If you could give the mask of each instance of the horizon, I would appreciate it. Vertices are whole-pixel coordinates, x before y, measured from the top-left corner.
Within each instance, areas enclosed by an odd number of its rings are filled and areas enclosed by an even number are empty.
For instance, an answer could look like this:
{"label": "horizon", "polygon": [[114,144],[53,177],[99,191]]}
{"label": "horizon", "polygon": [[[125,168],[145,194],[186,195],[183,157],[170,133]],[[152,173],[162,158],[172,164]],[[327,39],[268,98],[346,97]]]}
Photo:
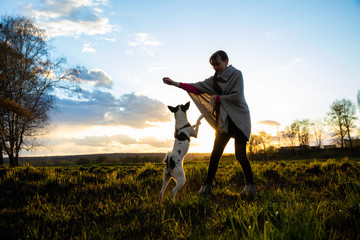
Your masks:
{"label": "horizon", "polygon": [[[86,0],[78,1],[68,0],[60,2],[33,0],[2,0],[0,4],[0,15],[26,16],[34,20],[35,24],[46,31],[53,47],[52,57],[66,57],[68,69],[79,65],[82,71],[78,78],[78,84],[83,92],[73,95],[55,92],[57,112],[50,126],[53,131],[38,140],[45,146],[35,152],[22,151],[20,156],[59,156],[127,152],[166,152],[171,150],[173,143],[174,119],[167,107],[185,103],[191,100],[185,91],[162,84],[162,77],[170,77],[176,81],[191,83],[201,81],[214,74],[208,60],[211,54],[220,49],[225,50],[229,56],[230,64],[242,71],[244,77],[245,97],[250,109],[253,134],[262,131],[274,135],[297,119],[317,119],[324,118],[334,100],[346,98],[355,103],[360,81],[360,27],[360,1],[304,1],[300,2],[276,1],[227,1],[220,4],[215,1],[190,1],[122,2],[107,0]],[[191,141],[189,153],[211,153],[215,132],[203,119],[197,139]],[[187,115],[190,123],[194,124],[200,113],[192,101]],[[225,148],[225,153],[233,153],[234,149],[232,139]]]}

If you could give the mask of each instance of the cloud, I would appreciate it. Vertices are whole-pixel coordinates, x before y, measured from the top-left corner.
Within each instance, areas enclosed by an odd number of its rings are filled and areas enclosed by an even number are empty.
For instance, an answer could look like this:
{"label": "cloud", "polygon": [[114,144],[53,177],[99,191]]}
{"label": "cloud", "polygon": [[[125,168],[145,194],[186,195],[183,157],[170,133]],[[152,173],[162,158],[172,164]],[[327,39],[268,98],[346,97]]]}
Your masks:
{"label": "cloud", "polygon": [[77,69],[73,69],[72,75],[78,83],[90,83],[94,84],[95,87],[102,87],[106,88],[111,89],[113,85],[113,83],[112,79],[107,73],[100,69],[95,69],[89,70],[84,67],[78,67]]}
{"label": "cloud", "polygon": [[65,0],[61,1],[43,0],[40,5],[35,6],[32,4],[25,5],[23,6],[25,14],[33,17],[41,28],[45,29],[47,34],[52,37],[61,36],[69,36],[92,35],[109,33],[119,28],[110,24],[108,18],[100,16],[104,12],[99,6],[107,5],[107,1],[95,0]]}
{"label": "cloud", "polygon": [[148,34],[146,33],[137,33],[131,37],[133,39],[128,41],[128,45],[133,47],[134,46],[157,46],[162,44],[159,42],[154,38]]}
{"label": "cloud", "polygon": [[116,38],[102,38],[105,40],[111,42],[116,42]]}
{"label": "cloud", "polygon": [[271,126],[277,127],[281,125],[282,124],[276,121],[270,120],[262,120],[264,121],[259,121],[256,123],[261,124]]}
{"label": "cloud", "polygon": [[89,91],[84,90],[66,99],[57,98],[56,103],[60,113],[54,118],[55,122],[79,125],[92,125],[96,124],[101,125],[116,125],[129,126],[133,128],[141,129],[152,126],[151,122],[164,122],[171,121],[171,115],[167,109],[166,105],[159,101],[150,98],[146,96],[139,96],[134,93],[121,95],[120,98],[116,98],[110,93],[99,90]]}
{"label": "cloud", "polygon": [[112,147],[122,145],[131,145],[135,144],[140,145],[146,144],[152,147],[161,148],[169,148],[173,145],[173,140],[171,139],[164,140],[160,140],[152,136],[147,137],[137,140],[136,139],[124,134],[117,134],[119,135],[107,136],[87,136],[83,138],[72,138],[68,140],[79,146],[98,147]]}
{"label": "cloud", "polygon": [[[153,37],[146,33],[137,33],[129,37],[132,39],[128,40],[128,46],[133,47],[131,48],[136,48],[141,51],[139,52],[144,52],[148,55],[153,56],[155,55],[152,49],[153,48],[158,46],[161,45],[161,42],[160,42]],[[132,50],[127,50],[126,53],[129,54],[133,54],[136,52]]]}
{"label": "cloud", "polygon": [[87,136],[83,138],[73,138],[69,140],[80,146],[102,147],[106,147],[115,143],[120,144],[127,145],[132,144],[136,144],[137,140],[135,138],[131,138],[130,136],[122,134],[118,134],[120,135],[108,136]]}
{"label": "cloud", "polygon": [[166,122],[172,120],[165,104],[157,100],[152,99],[146,96],[138,96],[133,93],[129,94],[125,94],[118,99],[117,108],[113,109],[105,114],[108,120],[116,123],[129,126],[140,129],[152,126],[151,122]]}
{"label": "cloud", "polygon": [[174,141],[173,139],[161,140],[158,139],[152,136],[151,136],[140,139],[139,142],[141,144],[145,144],[149,145],[153,147],[162,148],[171,148],[173,145]]}
{"label": "cloud", "polygon": [[304,60],[301,58],[296,58],[295,57],[294,62],[302,62]]}
{"label": "cloud", "polygon": [[88,43],[84,43],[83,47],[82,52],[90,52],[93,53],[97,51],[92,47],[92,44]]}

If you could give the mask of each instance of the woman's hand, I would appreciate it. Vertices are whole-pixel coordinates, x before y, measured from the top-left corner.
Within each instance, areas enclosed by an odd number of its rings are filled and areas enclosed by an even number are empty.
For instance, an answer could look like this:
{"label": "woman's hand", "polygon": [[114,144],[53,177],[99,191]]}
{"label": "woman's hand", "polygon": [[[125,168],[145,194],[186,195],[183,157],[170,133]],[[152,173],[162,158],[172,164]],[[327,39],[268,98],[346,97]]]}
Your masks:
{"label": "woman's hand", "polygon": [[172,80],[172,79],[168,77],[164,77],[163,80],[164,83],[168,85],[171,85],[179,87],[180,85],[180,83]]}
{"label": "woman's hand", "polygon": [[212,95],[210,101],[211,102],[209,102],[212,107],[215,107],[216,103],[216,96],[218,95]]}

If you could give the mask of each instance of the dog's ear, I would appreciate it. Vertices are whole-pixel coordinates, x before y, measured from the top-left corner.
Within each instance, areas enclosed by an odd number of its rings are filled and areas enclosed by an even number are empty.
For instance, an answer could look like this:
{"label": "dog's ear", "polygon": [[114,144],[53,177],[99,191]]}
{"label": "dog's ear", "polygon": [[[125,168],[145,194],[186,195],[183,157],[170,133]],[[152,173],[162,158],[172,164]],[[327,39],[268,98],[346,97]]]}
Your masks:
{"label": "dog's ear", "polygon": [[174,113],[178,111],[178,106],[176,107],[168,106],[168,109],[172,112]]}
{"label": "dog's ear", "polygon": [[181,108],[183,112],[186,112],[189,108],[190,102],[188,102],[184,105],[181,105]]}

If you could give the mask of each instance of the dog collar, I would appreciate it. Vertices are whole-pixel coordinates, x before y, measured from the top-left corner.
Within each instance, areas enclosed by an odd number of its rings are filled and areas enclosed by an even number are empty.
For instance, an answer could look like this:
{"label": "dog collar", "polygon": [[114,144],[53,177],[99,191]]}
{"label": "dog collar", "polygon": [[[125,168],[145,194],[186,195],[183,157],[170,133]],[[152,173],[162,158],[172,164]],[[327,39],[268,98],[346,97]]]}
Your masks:
{"label": "dog collar", "polygon": [[175,131],[178,132],[182,129],[186,128],[187,127],[191,127],[190,123],[187,123],[187,124],[180,128]]}
{"label": "dog collar", "polygon": [[192,127],[191,126],[188,122],[187,124],[180,128],[176,130],[175,137],[177,139],[180,141],[183,141],[188,140],[190,143],[190,137],[188,136],[183,132],[179,133],[180,131],[181,130],[188,127]]}
{"label": "dog collar", "polygon": [[179,141],[183,141],[188,140],[190,143],[190,137],[189,137],[183,132],[179,133],[181,134],[176,134],[175,138],[179,140]]}

